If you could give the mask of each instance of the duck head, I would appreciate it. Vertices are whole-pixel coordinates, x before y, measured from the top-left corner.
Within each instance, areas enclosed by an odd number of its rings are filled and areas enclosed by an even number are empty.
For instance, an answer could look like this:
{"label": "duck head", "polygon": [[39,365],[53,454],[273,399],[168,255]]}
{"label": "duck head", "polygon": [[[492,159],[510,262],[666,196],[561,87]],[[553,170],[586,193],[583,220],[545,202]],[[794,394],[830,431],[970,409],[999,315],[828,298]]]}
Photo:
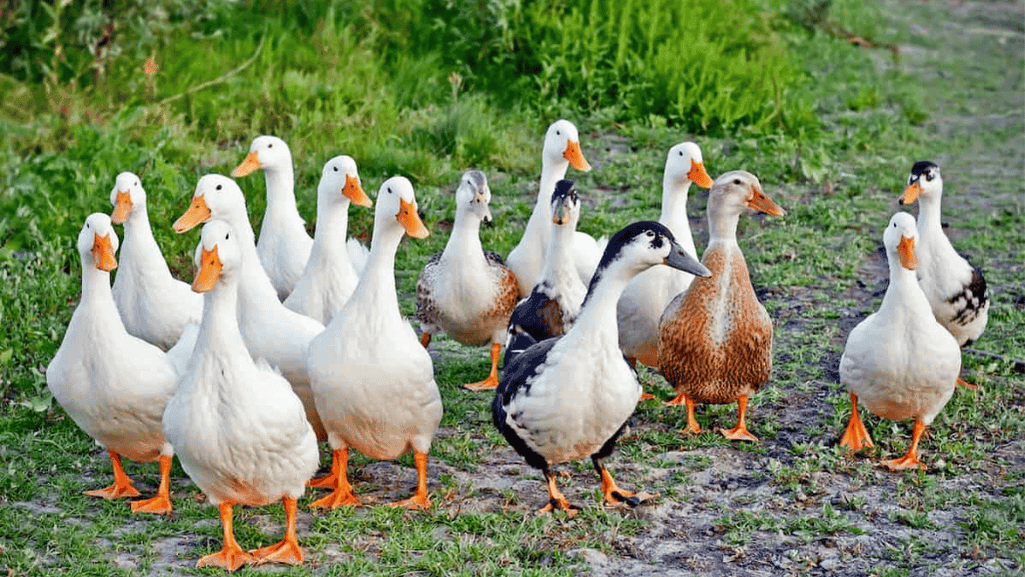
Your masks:
{"label": "duck head", "polygon": [[710,219],[715,212],[725,215],[739,215],[746,209],[762,212],[776,216],[785,216],[785,211],[778,206],[764,193],[756,176],[746,171],[738,170],[725,173],[715,180],[709,194],[709,213]]}
{"label": "duck head", "polygon": [[702,154],[700,149],[694,142],[683,142],[672,147],[667,156],[665,167],[664,182],[678,186],[686,182],[692,182],[703,188],[709,188],[713,185],[713,181],[704,168]]}
{"label": "duck head", "polygon": [[99,270],[109,272],[117,267],[115,253],[119,245],[119,240],[113,229],[110,217],[103,213],[93,213],[87,217],[78,237],[77,247],[84,263],[90,263]]}
{"label": "duck head", "polygon": [[111,203],[114,207],[110,219],[115,224],[122,224],[127,221],[135,207],[144,207],[146,202],[146,193],[142,187],[140,178],[132,172],[122,172],[117,176],[114,188],[111,192]]}
{"label": "duck head", "polygon": [[346,155],[340,155],[331,159],[324,165],[318,189],[318,198],[333,201],[344,198],[359,206],[369,207],[373,204],[362,187],[354,159]]}
{"label": "duck head", "polygon": [[583,155],[580,146],[577,128],[570,122],[566,120],[558,120],[549,126],[543,145],[543,161],[555,164],[567,162],[576,169],[582,171],[588,171],[592,168]]}
{"label": "duck head", "polygon": [[219,174],[209,174],[204,176],[198,181],[190,207],[173,225],[174,230],[179,233],[183,233],[202,223],[215,218],[222,218],[230,221],[234,218],[247,218],[245,214],[245,201],[243,193],[234,180]]}
{"label": "duck head", "polygon": [[918,235],[915,218],[910,214],[905,212],[898,212],[892,216],[883,236],[883,241],[887,251],[888,258],[892,263],[893,259],[898,259],[902,267],[908,270],[914,270],[918,268],[915,250]]}
{"label": "duck head", "polygon": [[197,273],[192,284],[192,290],[198,293],[202,293],[212,290],[220,280],[230,278],[238,268],[241,262],[241,252],[237,241],[230,225],[222,220],[212,220],[205,224],[202,230],[200,243],[197,247],[194,260],[197,268]]}
{"label": "duck head", "polygon": [[930,161],[918,161],[913,166],[904,191],[898,202],[902,205],[907,205],[912,203],[921,196],[928,198],[938,198],[942,193],[943,184],[938,165]]}
{"label": "duck head", "polygon": [[709,277],[712,273],[694,257],[688,254],[676,241],[671,231],[662,224],[652,221],[640,221],[628,225],[614,234],[608,242],[606,249],[592,279],[589,294],[606,271],[613,267],[625,269],[629,277],[656,265],[663,264],[698,276]]}
{"label": "duck head", "polygon": [[387,180],[382,184],[377,197],[377,207],[375,213],[375,237],[378,230],[383,230],[397,221],[405,233],[415,238],[422,239],[427,237],[429,233],[417,212],[417,205],[412,184],[406,177],[396,176]]}
{"label": "duck head", "polygon": [[289,148],[283,140],[273,136],[263,135],[258,137],[252,142],[249,153],[243,161],[230,175],[237,178],[248,175],[258,169],[273,171],[286,166],[290,168],[292,160]]}
{"label": "duck head", "polygon": [[463,174],[456,192],[456,199],[457,211],[464,211],[469,214],[473,214],[483,222],[489,223],[493,220],[489,205],[491,198],[491,193],[486,176],[481,170],[469,170]]}
{"label": "duck head", "polygon": [[551,207],[553,218],[553,223],[562,226],[569,225],[574,231],[579,220],[581,207],[581,201],[579,197],[573,180],[564,179],[558,181],[555,186],[551,201]]}

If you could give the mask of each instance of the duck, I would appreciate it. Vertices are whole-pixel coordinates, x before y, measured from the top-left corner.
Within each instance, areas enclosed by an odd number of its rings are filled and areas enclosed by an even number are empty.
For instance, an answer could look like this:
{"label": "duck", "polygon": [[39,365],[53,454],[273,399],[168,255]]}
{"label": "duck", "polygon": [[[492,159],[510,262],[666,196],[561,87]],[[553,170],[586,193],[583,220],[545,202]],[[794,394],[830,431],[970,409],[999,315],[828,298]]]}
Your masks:
{"label": "duck", "polygon": [[424,510],[431,506],[427,485],[428,454],[443,413],[442,401],[434,376],[432,360],[411,325],[401,314],[396,291],[394,262],[398,246],[404,235],[423,240],[429,234],[418,214],[413,186],[407,178],[395,175],[381,185],[376,201],[374,229],[367,266],[351,298],[323,332],[310,343],[308,351],[309,372],[317,406],[328,434],[328,441],[333,452],[332,471],[334,486],[332,493],[310,504],[314,509],[362,505],[347,477],[347,465],[350,448],[376,460],[393,460],[411,451],[418,476],[416,491],[410,498],[394,502],[393,506]]}
{"label": "duck", "polygon": [[739,416],[737,425],[730,430],[719,430],[727,439],[757,442],[757,437],[746,428],[747,400],[768,381],[772,366],[772,322],[766,310],[756,297],[745,260],[736,239],[736,231],[740,215],[748,209],[782,217],[786,213],[764,193],[757,177],[747,171],[738,170],[725,173],[715,180],[710,190],[707,208],[709,241],[701,262],[712,271],[711,276],[693,280],[687,290],[673,298],[660,317],[658,351],[660,371],[678,395],[666,405],[686,403],[688,424],[684,432],[697,433],[701,430],[694,416],[695,403],[738,403]]}
{"label": "duck", "polygon": [[334,313],[341,309],[352,294],[358,281],[359,275],[350,258],[349,243],[359,242],[353,239],[346,240],[349,203],[369,208],[373,204],[363,189],[354,159],[346,155],[338,155],[325,163],[318,188],[317,222],[313,246],[303,273],[284,302],[285,307],[327,325]]}
{"label": "duck", "polygon": [[86,219],[76,242],[82,266],[82,294],[62,341],[46,372],[46,381],[56,401],[82,430],[107,450],[113,467],[114,483],[107,488],[85,491],[86,495],[111,499],[140,496],[133,481],[124,471],[122,457],[138,462],[159,461],[160,483],[156,497],[131,502],[132,511],[165,514],[172,512],[169,489],[169,479],[174,449],[165,440],[161,424],[164,409],[177,388],[179,375],[167,354],[158,347],[128,333],[118,313],[110,286],[110,271],[118,267],[115,255],[119,242],[108,214],[92,213]]}
{"label": "duck", "polygon": [[[564,178],[569,166],[584,172],[591,170],[591,166],[581,152],[577,127],[567,120],[560,119],[550,125],[545,136],[542,153],[542,171],[536,203],[520,241],[507,256],[506,263],[516,276],[522,294],[529,294],[543,270],[551,220],[550,203],[556,181]],[[574,234],[574,261],[582,281],[587,285],[601,255],[598,242],[593,237],[577,230]]]}
{"label": "duck", "polygon": [[154,238],[147,210],[147,195],[138,176],[130,172],[122,172],[117,176],[110,196],[113,209],[110,217],[113,224],[124,224],[124,241],[120,250],[120,265],[113,284],[113,298],[125,327],[129,333],[167,351],[176,343],[189,323],[199,323],[202,311],[202,298],[191,290],[188,284],[174,278]]}
{"label": "duck", "polygon": [[421,329],[421,344],[427,349],[433,334],[444,331],[456,341],[469,346],[491,345],[491,365],[489,375],[483,381],[465,384],[465,388],[472,390],[494,389],[498,384],[497,369],[501,347],[506,338],[509,319],[520,295],[517,279],[497,252],[483,250],[479,235],[480,222],[491,222],[490,202],[491,194],[485,174],[478,170],[468,170],[462,177],[456,192],[456,210],[451,234],[443,251],[432,255],[418,277],[416,288],[416,317]]}
{"label": "duck", "polygon": [[698,275],[709,275],[709,271],[675,242],[671,231],[657,222],[637,222],[624,227],[610,238],[594,274],[579,315],[570,329],[563,335],[535,343],[505,366],[492,405],[493,424],[527,464],[542,471],[546,479],[549,499],[538,514],[562,510],[572,517],[579,508],[571,504],[557,486],[553,465],[589,457],[601,480],[601,488],[605,503],[636,506],[656,495],[621,490],[602,461],[611,454],[638,402],[641,393],[636,374],[626,361],[618,346],[618,330],[615,320],[617,300],[632,276],[652,266],[664,264]]}
{"label": "duck", "polygon": [[[196,567],[217,566],[233,571],[245,564],[281,563],[299,565],[304,557],[296,536],[297,500],[304,494],[307,480],[315,473],[318,463],[317,439],[301,402],[285,379],[262,358],[254,362],[246,346],[238,324],[237,307],[242,279],[246,273],[244,240],[233,225],[221,220],[212,220],[203,226],[195,260],[198,271],[192,285],[194,292],[205,294],[205,307],[197,339],[187,370],[163,413],[163,433],[176,452],[184,470],[218,510],[223,529],[223,549],[198,559]],[[281,501],[287,518],[284,538],[278,543],[247,552],[238,545],[233,532],[233,506],[262,506]]]}
{"label": "duck", "polygon": [[552,223],[546,254],[545,267],[528,297],[517,304],[509,321],[509,335],[504,362],[507,366],[514,357],[533,344],[565,333],[576,319],[587,291],[577,272],[572,254],[574,233],[580,216],[581,204],[574,181],[565,179],[557,182],[551,200]]}
{"label": "duck", "polygon": [[265,174],[267,206],[261,226],[256,250],[280,301],[286,299],[302,275],[311,253],[314,241],[306,231],[305,222],[298,211],[294,190],[294,173],[291,151],[283,139],[269,135],[261,135],[253,140],[248,154],[241,164],[230,174],[236,178],[245,177],[260,168]]}
{"label": "duck", "polygon": [[[969,346],[981,336],[987,324],[990,301],[988,288],[982,271],[956,252],[943,230],[941,219],[941,204],[943,183],[939,167],[931,161],[919,161],[914,164],[899,203],[906,206],[918,201],[919,211],[917,222],[918,240],[917,257],[918,263],[917,276],[937,321],[951,332],[962,348]],[[976,387],[958,378],[959,383],[970,388]]]}
{"label": "duck", "polygon": [[856,326],[849,334],[839,366],[840,380],[849,393],[852,405],[849,423],[839,445],[857,450],[874,445],[858,413],[858,401],[879,417],[892,420],[915,419],[911,444],[904,457],[881,462],[888,469],[898,470],[927,467],[919,460],[917,451],[921,436],[952,396],[961,366],[961,349],[955,337],[935,318],[928,298],[916,276],[919,233],[914,218],[908,213],[898,212],[891,218],[883,236],[889,267],[889,284],[879,309]]}
{"label": "duck", "polygon": [[[632,366],[638,362],[655,369],[659,369],[658,352],[658,327],[662,313],[671,300],[690,286],[693,276],[668,267],[654,267],[639,274],[629,282],[617,306],[617,321],[619,328],[620,346]],[[710,188],[714,182],[705,170],[700,146],[692,142],[682,142],[670,148],[667,156],[663,175],[661,213],[658,221],[672,231],[676,240],[688,254],[698,258],[686,210],[689,189],[693,182],[703,188]]]}
{"label": "duck", "polygon": [[248,219],[245,201],[242,191],[233,179],[218,174],[206,174],[198,182],[189,208],[172,226],[179,235],[211,219],[225,220],[235,231],[235,237],[243,256],[242,261],[243,273],[238,285],[238,322],[245,344],[253,359],[265,359],[271,366],[276,367],[291,384],[294,391],[302,401],[314,431],[320,440],[326,440],[327,436],[317,413],[306,365],[306,348],[311,340],[324,330],[324,325],[316,320],[286,308],[277,298],[277,294],[258,256],[253,230]]}

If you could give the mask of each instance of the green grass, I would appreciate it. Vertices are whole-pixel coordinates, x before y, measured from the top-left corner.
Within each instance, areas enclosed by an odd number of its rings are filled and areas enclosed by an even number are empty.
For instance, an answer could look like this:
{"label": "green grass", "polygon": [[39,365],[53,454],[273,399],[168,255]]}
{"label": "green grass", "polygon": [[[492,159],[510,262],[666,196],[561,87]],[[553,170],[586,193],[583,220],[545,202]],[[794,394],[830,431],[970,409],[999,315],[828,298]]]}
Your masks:
{"label": "green grass", "polygon": [[[1008,115],[1024,87],[995,35],[970,46],[919,24],[954,21],[948,7],[935,1],[894,9],[894,2],[783,3],[768,1],[663,3],[665,17],[655,22],[656,6],[634,2],[622,10],[624,27],[615,26],[607,2],[354,2],[240,3],[192,0],[165,4],[164,13],[138,2],[73,3],[51,16],[37,3],[15,2],[0,22],[0,320],[8,326],[0,341],[0,565],[15,574],[138,574],[171,564],[187,572],[196,558],[220,547],[217,517],[177,465],[172,474],[176,514],[170,518],[132,517],[126,506],[80,495],[109,481],[107,457],[52,402],[42,370],[55,353],[79,295],[80,264],[71,244],[86,214],[108,210],[115,174],[128,169],[142,175],[157,240],[178,278],[191,279],[195,234],[175,235],[170,229],[202,173],[228,173],[243,159],[253,136],[269,132],[285,138],[294,153],[299,210],[314,226],[315,186],[323,160],[342,153],[355,157],[369,194],[394,173],[411,177],[430,236],[400,245],[396,273],[402,312],[412,314],[415,280],[425,258],[444,247],[453,213],[455,183],[468,167],[487,171],[496,225],[481,230],[483,245],[504,254],[517,242],[534,204],[542,131],[556,117],[574,120],[593,172],[569,172],[588,202],[579,228],[600,237],[634,220],[656,218],[665,150],[684,139],[700,142],[711,175],[742,167],[757,174],[786,217],[743,216],[737,235],[776,331],[773,378],[752,400],[749,425],[762,444],[731,444],[713,431],[735,424],[736,405],[698,407],[703,434],[681,437],[685,417],[681,408],[642,403],[610,466],[624,488],[661,492],[653,513],[601,509],[590,463],[569,464],[560,485],[584,510],[577,518],[531,516],[545,498],[540,475],[523,465],[520,475],[504,472],[510,449],[490,424],[489,396],[466,393],[459,386],[486,376],[486,349],[464,347],[441,335],[431,343],[446,413],[432,451],[432,513],[411,514],[380,507],[310,514],[304,497],[300,538],[309,560],[286,574],[568,575],[587,570],[575,549],[597,549],[615,561],[657,539],[673,542],[663,524],[697,540],[689,554],[723,558],[720,548],[742,547],[751,555],[781,556],[762,547],[781,532],[795,568],[813,565],[817,539],[834,539],[857,571],[881,575],[910,574],[941,559],[969,572],[991,562],[1009,572],[1022,567],[1022,378],[1012,360],[1025,358],[1025,258],[1020,116]],[[847,330],[877,308],[885,280],[875,273],[882,232],[913,162],[925,157],[941,163],[946,184],[944,217],[955,245],[985,271],[993,299],[987,331],[973,348],[993,355],[964,354],[965,378],[982,386],[975,394],[959,388],[921,443],[929,472],[886,473],[873,464],[904,453],[911,427],[863,414],[876,449],[856,456],[834,447],[851,408],[834,377]],[[358,491],[377,503],[404,496],[413,478],[408,457],[395,468],[354,454],[351,471]],[[284,521],[280,506],[236,510],[238,537],[248,548],[278,539]],[[913,45],[895,62],[888,51],[855,47],[822,31],[827,20],[877,42]],[[703,247],[706,192],[692,188],[688,205],[698,246]],[[265,207],[263,178],[241,178],[255,225]],[[850,550],[856,537],[884,539],[881,530],[911,533],[879,550]],[[118,34],[99,60],[92,51],[110,15],[118,14]],[[369,239],[373,212],[353,208],[349,233]],[[641,370],[645,388],[666,401],[673,395],[657,373]],[[127,465],[146,493],[156,486],[154,465]],[[152,79],[142,73],[142,63],[153,54],[161,68]],[[511,487],[493,489],[487,474],[519,481]]]}

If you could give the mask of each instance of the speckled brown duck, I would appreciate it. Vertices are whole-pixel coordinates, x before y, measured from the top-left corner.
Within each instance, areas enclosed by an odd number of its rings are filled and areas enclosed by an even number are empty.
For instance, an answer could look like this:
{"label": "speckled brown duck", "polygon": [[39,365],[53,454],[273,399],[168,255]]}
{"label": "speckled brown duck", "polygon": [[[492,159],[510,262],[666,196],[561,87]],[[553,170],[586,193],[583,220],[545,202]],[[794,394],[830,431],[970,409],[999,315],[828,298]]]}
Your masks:
{"label": "speckled brown duck", "polygon": [[772,325],[770,317],[755,295],[745,260],[736,239],[736,230],[740,215],[748,208],[781,217],[786,213],[763,193],[757,177],[745,171],[732,171],[718,177],[710,191],[708,204],[709,244],[701,261],[713,273],[708,278],[695,278],[689,289],[672,300],[662,315],[659,332],[659,358],[662,374],[677,392],[677,397],[667,405],[686,403],[688,424],[685,432],[701,432],[693,413],[695,403],[739,403],[739,420],[734,428],[721,431],[728,439],[758,441],[747,429],[745,420],[747,400],[768,381],[772,365]]}

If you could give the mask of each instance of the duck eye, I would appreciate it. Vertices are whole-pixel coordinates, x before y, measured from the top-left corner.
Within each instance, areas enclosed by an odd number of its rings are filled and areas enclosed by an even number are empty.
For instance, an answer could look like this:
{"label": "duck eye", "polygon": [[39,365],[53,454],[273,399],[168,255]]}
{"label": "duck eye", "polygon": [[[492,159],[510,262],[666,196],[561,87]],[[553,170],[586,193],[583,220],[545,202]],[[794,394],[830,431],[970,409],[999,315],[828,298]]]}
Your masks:
{"label": "duck eye", "polygon": [[228,240],[229,238],[229,233],[226,233],[224,238],[226,239],[224,240]]}
{"label": "duck eye", "polygon": [[334,167],[333,168],[334,172],[338,172],[338,167],[336,166]]}
{"label": "duck eye", "polygon": [[679,150],[678,155],[682,157],[683,156],[683,152],[681,150],[680,152]]}
{"label": "duck eye", "polygon": [[741,180],[739,179],[735,179],[734,182],[735,185],[739,185],[741,184]]}
{"label": "duck eye", "polygon": [[140,186],[140,183],[137,181],[135,184],[135,186]]}
{"label": "duck eye", "polygon": [[390,195],[392,193],[392,189],[389,187],[387,190],[387,191]]}
{"label": "duck eye", "polygon": [[222,190],[222,185],[217,185],[216,188],[216,190]]}
{"label": "duck eye", "polygon": [[654,238],[655,234],[654,232],[649,230],[650,231],[646,231],[646,236],[648,236],[650,238]]}
{"label": "duck eye", "polygon": [[273,147],[273,143],[269,143],[268,146],[268,148],[272,148]]}

